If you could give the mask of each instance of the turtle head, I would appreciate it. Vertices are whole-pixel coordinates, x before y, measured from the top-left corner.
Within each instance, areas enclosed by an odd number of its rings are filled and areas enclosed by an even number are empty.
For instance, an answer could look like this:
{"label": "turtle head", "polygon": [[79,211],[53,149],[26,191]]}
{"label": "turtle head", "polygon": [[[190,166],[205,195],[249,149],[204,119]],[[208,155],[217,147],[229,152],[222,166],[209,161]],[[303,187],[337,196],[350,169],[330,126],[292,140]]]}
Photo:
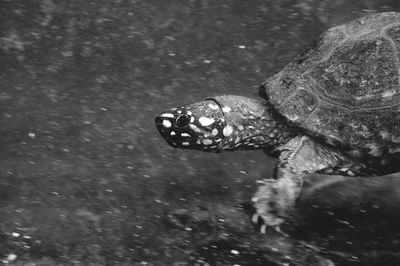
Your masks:
{"label": "turtle head", "polygon": [[156,117],[156,124],[159,131],[169,145],[174,147],[214,152],[229,151],[244,149],[260,149],[271,145],[271,131],[274,130],[271,116],[264,100],[260,99],[252,99],[240,96],[230,95],[225,95],[206,99],[207,100],[203,101],[165,111]]}
{"label": "turtle head", "polygon": [[207,99],[207,100],[176,108],[163,112],[155,118],[156,124],[159,131],[168,144],[174,147],[200,150],[218,152],[220,151],[220,144],[223,137],[222,130],[226,124],[223,113],[219,105],[212,99]]}

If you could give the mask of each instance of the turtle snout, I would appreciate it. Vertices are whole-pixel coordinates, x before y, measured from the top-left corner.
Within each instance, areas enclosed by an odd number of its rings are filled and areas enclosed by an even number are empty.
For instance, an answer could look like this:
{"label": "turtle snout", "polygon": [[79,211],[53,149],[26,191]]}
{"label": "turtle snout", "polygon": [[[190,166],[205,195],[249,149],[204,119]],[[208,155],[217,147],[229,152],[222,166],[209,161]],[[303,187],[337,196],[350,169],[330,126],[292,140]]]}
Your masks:
{"label": "turtle snout", "polygon": [[169,113],[163,113],[155,117],[155,120],[157,128],[161,135],[165,137],[165,135],[170,133],[172,128],[174,119],[174,115]]}
{"label": "turtle snout", "polygon": [[192,135],[190,134],[191,130],[189,126],[191,121],[191,116],[186,112],[181,111],[177,112],[166,112],[162,113],[155,118],[156,125],[162,137],[166,140],[168,144],[174,147],[179,147],[184,146],[188,147],[191,146]]}

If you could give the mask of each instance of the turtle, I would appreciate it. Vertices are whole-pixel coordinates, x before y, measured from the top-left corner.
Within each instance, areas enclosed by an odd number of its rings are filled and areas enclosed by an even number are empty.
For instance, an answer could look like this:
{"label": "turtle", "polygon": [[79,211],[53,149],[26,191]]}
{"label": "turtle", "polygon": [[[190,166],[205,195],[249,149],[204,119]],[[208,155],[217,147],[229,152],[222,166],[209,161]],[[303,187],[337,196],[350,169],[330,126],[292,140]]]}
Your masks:
{"label": "turtle", "polygon": [[277,158],[273,177],[259,180],[259,187],[252,199],[255,212],[251,220],[255,222],[262,220],[264,228],[277,228],[290,217],[302,188],[304,178],[313,173],[322,173],[330,175],[361,176],[379,175],[399,171],[398,161],[400,157],[400,91],[399,78],[400,66],[399,62],[400,44],[400,13],[392,12],[382,12],[368,15],[327,30],[292,61],[278,73],[269,78],[259,86],[259,97],[253,98],[236,95],[223,95],[210,97],[198,102],[178,107],[159,113],[155,119],[158,130],[167,143],[173,147],[213,152],[263,149],[267,155]]}

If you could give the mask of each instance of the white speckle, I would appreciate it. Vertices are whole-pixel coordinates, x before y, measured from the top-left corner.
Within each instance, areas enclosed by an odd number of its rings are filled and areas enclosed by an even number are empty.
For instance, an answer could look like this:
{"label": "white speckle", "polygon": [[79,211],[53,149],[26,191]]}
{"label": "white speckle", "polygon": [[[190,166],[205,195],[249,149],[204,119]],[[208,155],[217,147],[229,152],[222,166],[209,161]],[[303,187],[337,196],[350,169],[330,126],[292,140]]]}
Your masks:
{"label": "white speckle", "polygon": [[211,103],[208,105],[211,109],[216,110],[220,107],[219,106],[215,104],[211,104]]}
{"label": "white speckle", "polygon": [[233,133],[233,129],[232,126],[228,125],[223,129],[223,134],[225,137],[229,136]]}
{"label": "white speckle", "polygon": [[164,127],[169,128],[172,126],[171,122],[168,120],[163,120],[162,124],[163,124]]}
{"label": "white speckle", "polygon": [[165,114],[161,114],[160,117],[173,118],[174,118],[174,115],[171,113],[163,113]]}
{"label": "white speckle", "polygon": [[191,115],[190,122],[193,123],[195,119],[193,116],[192,117]]}
{"label": "white speckle", "polygon": [[73,56],[73,51],[64,51],[60,53],[63,55],[61,56],[68,57]]}
{"label": "white speckle", "polygon": [[244,126],[243,125],[239,125],[238,128],[239,130],[243,130],[244,128]]}
{"label": "white speckle", "polygon": [[215,122],[215,120],[213,118],[201,117],[200,116],[199,121],[202,126],[208,126]]}
{"label": "white speckle", "polygon": [[198,127],[192,124],[189,125],[191,129],[198,133],[202,132],[201,131]]}
{"label": "white speckle", "polygon": [[204,62],[202,63],[209,64],[211,63],[211,60],[206,59],[202,61]]}
{"label": "white speckle", "polygon": [[181,133],[181,136],[184,137],[189,137],[191,136],[187,133]]}
{"label": "white speckle", "polygon": [[215,136],[218,134],[218,129],[214,128],[212,131],[212,135]]}
{"label": "white speckle", "polygon": [[173,131],[171,131],[170,135],[173,136],[175,136],[177,134]]}
{"label": "white speckle", "polygon": [[213,141],[209,139],[203,139],[203,144],[205,145],[209,145],[213,144]]}
{"label": "white speckle", "polygon": [[192,231],[192,228],[188,227],[186,227],[185,230],[188,231]]}
{"label": "white speckle", "polygon": [[191,111],[187,111],[187,115],[191,116],[192,114],[192,112]]}
{"label": "white speckle", "polygon": [[346,174],[347,172],[347,175],[351,176],[355,176],[355,173],[353,171],[349,170],[347,170]]}
{"label": "white speckle", "polygon": [[240,252],[236,250],[231,250],[230,252],[235,255],[241,254],[240,253]]}
{"label": "white speckle", "polygon": [[291,115],[289,115],[288,118],[289,120],[294,121],[298,120],[299,118],[300,117],[295,114]]}
{"label": "white speckle", "polygon": [[395,93],[396,95],[396,91],[395,90],[393,91],[387,91],[382,94],[382,97],[385,98],[391,98]]}
{"label": "white speckle", "polygon": [[389,140],[390,138],[390,133],[388,131],[384,130],[383,130],[379,132],[379,135],[385,140]]}
{"label": "white speckle", "polygon": [[33,139],[36,137],[35,133],[31,132],[30,133],[29,131],[28,136]]}
{"label": "white speckle", "polygon": [[232,109],[228,106],[224,106],[223,108],[222,106],[222,111],[225,113],[231,112]]}
{"label": "white speckle", "polygon": [[11,236],[12,235],[14,237],[19,237],[20,235],[20,234],[16,232],[12,232]]}
{"label": "white speckle", "polygon": [[241,138],[237,137],[236,136],[235,143],[239,143],[240,139]]}
{"label": "white speckle", "polygon": [[191,143],[187,142],[182,142],[183,147],[184,146],[187,146]]}
{"label": "white speckle", "polygon": [[244,45],[238,45],[238,48],[241,49],[245,49],[247,47]]}
{"label": "white speckle", "polygon": [[14,261],[17,257],[17,255],[16,254],[12,254],[12,253],[7,256],[7,261],[9,262]]}

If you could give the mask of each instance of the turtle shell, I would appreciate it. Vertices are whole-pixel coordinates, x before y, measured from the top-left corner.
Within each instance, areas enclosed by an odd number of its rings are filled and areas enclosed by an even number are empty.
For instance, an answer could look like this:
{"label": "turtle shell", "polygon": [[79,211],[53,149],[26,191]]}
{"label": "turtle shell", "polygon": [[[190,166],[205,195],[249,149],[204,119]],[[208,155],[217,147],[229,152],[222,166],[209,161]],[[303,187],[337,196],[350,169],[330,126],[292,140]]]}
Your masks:
{"label": "turtle shell", "polygon": [[400,13],[392,12],[385,12],[366,16],[346,24],[329,29],[280,72],[266,81],[260,88],[260,95],[265,97],[283,117],[310,135],[322,137],[332,144],[348,146],[353,149],[360,149],[371,145],[383,147],[400,147],[400,92],[399,79],[400,67],[399,63],[400,41]]}

